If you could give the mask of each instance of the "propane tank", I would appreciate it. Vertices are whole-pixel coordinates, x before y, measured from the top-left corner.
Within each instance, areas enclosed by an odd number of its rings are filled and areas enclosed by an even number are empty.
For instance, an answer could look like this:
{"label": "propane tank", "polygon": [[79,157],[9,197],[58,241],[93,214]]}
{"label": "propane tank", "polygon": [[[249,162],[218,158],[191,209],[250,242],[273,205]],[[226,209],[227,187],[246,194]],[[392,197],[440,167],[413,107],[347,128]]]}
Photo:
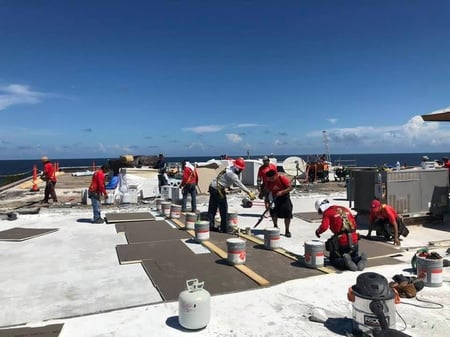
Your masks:
{"label": "propane tank", "polygon": [[180,293],[178,298],[179,306],[179,322],[181,326],[187,329],[192,329],[192,330],[205,328],[210,321],[210,293],[203,288],[205,282],[199,282],[197,279],[186,280],[186,289]]}

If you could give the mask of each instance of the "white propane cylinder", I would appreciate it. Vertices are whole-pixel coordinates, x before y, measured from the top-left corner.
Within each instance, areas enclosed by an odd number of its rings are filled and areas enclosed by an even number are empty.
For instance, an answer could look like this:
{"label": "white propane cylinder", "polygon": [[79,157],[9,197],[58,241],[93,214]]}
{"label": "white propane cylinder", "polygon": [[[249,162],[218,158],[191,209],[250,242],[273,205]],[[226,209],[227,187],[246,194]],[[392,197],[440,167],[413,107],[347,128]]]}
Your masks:
{"label": "white propane cylinder", "polygon": [[181,326],[187,329],[192,329],[192,330],[205,328],[210,321],[210,306],[211,298],[210,293],[203,288],[205,282],[199,282],[197,279],[186,280],[186,289],[180,293],[178,298],[179,310],[179,322]]}

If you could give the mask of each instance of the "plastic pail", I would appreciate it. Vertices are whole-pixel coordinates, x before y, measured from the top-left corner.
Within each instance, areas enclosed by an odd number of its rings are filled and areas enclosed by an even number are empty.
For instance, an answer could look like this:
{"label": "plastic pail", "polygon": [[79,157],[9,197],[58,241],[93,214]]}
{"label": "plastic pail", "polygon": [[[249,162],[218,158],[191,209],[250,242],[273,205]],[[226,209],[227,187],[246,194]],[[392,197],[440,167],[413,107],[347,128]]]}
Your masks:
{"label": "plastic pail", "polygon": [[81,200],[83,204],[90,205],[92,204],[91,200],[88,196],[88,189],[86,188],[82,190],[81,195]]}
{"label": "plastic pail", "polygon": [[279,248],[280,244],[280,232],[279,228],[275,227],[269,227],[264,229],[264,247],[267,249],[275,249]]}
{"label": "plastic pail", "polygon": [[195,222],[197,221],[198,217],[196,213],[187,213],[185,217],[185,229],[188,230],[194,230],[195,228]]}
{"label": "plastic pail", "polygon": [[227,231],[228,233],[232,233],[237,226],[238,222],[238,214],[236,213],[228,213],[227,216]]}
{"label": "plastic pail", "polygon": [[432,287],[438,287],[442,286],[443,275],[443,259],[430,259],[422,257],[417,254],[416,257],[416,261],[417,277],[423,278],[425,286]]}
{"label": "plastic pail", "polygon": [[227,244],[227,262],[232,265],[244,264],[246,260],[246,251],[245,247],[246,241],[242,239],[236,238],[231,238],[226,240]]}
{"label": "plastic pail", "polygon": [[162,208],[161,203],[165,200],[161,198],[159,198],[155,200],[156,206],[156,208],[157,212],[162,213]]}
{"label": "plastic pail", "polygon": [[161,214],[166,217],[170,217],[171,207],[171,202],[169,201],[165,201],[161,202],[161,210],[162,208]]}
{"label": "plastic pail", "polygon": [[170,214],[170,218],[175,219],[179,219],[181,214],[181,205],[173,204],[171,204]]}
{"label": "plastic pail", "polygon": [[194,226],[195,228],[195,237],[196,241],[200,241],[209,240],[210,233],[209,232],[209,221],[197,221]]}
{"label": "plastic pail", "polygon": [[310,268],[314,268],[323,267],[324,263],[324,244],[322,241],[318,240],[311,240],[313,241],[309,241],[305,242],[304,246],[305,250],[304,258],[306,266]]}

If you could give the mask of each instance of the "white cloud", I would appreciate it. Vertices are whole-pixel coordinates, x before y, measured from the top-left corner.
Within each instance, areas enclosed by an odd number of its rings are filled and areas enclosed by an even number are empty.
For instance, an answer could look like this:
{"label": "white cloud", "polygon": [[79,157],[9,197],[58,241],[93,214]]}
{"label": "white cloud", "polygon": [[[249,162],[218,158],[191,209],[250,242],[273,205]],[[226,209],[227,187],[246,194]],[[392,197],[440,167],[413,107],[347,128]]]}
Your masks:
{"label": "white cloud", "polygon": [[276,139],[274,142],[274,144],[278,146],[283,145],[287,145],[287,142],[284,140]]}
{"label": "white cloud", "polygon": [[241,123],[243,124],[239,124],[235,127],[237,128],[241,128],[258,127],[263,127],[266,125],[254,123]]}
{"label": "white cloud", "polygon": [[192,143],[186,146],[190,150],[200,149],[201,150],[205,150],[206,148],[204,144],[200,142],[196,142]]}
{"label": "white cloud", "polygon": [[223,129],[225,127],[218,125],[206,125],[202,126],[198,126],[194,127],[183,128],[184,131],[190,131],[196,133],[202,134],[203,133],[212,133],[217,132]]}
{"label": "white cloud", "polygon": [[25,85],[15,84],[11,84],[9,85],[0,87],[0,110],[3,110],[11,106],[21,104],[35,104],[39,103],[46,94],[35,91],[30,90],[29,86]]}
{"label": "white cloud", "polygon": [[[405,149],[409,146],[426,145],[441,144],[450,141],[442,139],[446,132],[440,129],[440,123],[434,122],[424,122],[421,116],[414,116],[403,125],[375,126],[359,126],[351,128],[336,128],[327,130],[327,138],[331,144],[341,144],[347,146],[351,146],[354,148],[378,148],[386,150],[386,147],[395,147],[399,149]],[[305,135],[311,139],[323,136],[323,131],[316,130]]]}
{"label": "white cloud", "polygon": [[338,120],[337,118],[331,118],[327,119],[331,124],[336,124]]}
{"label": "white cloud", "polygon": [[242,141],[242,137],[237,134],[233,134],[229,133],[231,134],[226,134],[227,139],[234,143],[238,143]]}

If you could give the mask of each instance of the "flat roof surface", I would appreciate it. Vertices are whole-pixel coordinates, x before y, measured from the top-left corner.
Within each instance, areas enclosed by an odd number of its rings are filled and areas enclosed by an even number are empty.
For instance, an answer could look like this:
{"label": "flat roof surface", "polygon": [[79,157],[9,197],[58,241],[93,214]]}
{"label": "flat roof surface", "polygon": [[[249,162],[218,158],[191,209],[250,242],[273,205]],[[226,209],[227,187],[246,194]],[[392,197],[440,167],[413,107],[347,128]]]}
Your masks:
{"label": "flat roof surface", "polygon": [[[79,191],[70,190],[74,193],[75,202],[53,207],[41,208],[37,214],[20,214],[16,221],[0,220],[0,232],[15,227],[35,229],[52,228],[56,231],[20,242],[0,241],[0,302],[3,308],[0,312],[0,328],[29,328],[63,324],[59,337],[138,336],[186,336],[186,330],[179,323],[177,294],[171,287],[169,300],[164,298],[156,285],[167,276],[161,275],[152,280],[147,269],[168,270],[169,264],[161,265],[157,259],[149,259],[148,265],[137,263],[120,264],[116,247],[129,244],[125,231],[117,231],[115,223],[91,224],[92,212],[91,207],[78,205]],[[370,256],[367,268],[363,272],[337,271],[324,272],[305,268],[310,276],[287,279],[286,272],[304,268],[297,265],[283,266],[278,253],[257,248],[258,244],[247,244],[248,251],[246,267],[270,280],[272,274],[277,277],[267,286],[259,286],[242,273],[242,280],[256,285],[251,289],[243,291],[229,289],[215,296],[216,285],[213,276],[203,287],[211,290],[210,321],[205,329],[188,332],[193,336],[340,336],[351,330],[353,304],[347,300],[347,289],[356,283],[357,276],[365,272],[377,272],[390,281],[395,274],[414,275],[410,262],[418,248],[427,246],[448,259],[446,252],[450,244],[450,225],[441,222],[409,226],[410,235],[403,239],[401,248],[386,244],[386,254]],[[442,285],[438,287],[426,287],[413,299],[402,299],[402,303],[396,305],[396,328],[411,336],[445,336],[450,325],[449,267],[442,269]],[[280,244],[283,250],[300,257],[304,255],[306,242],[315,239],[314,232],[319,223],[293,217],[291,225],[291,239],[281,235]],[[333,203],[348,206],[344,192],[313,192],[292,193],[294,212],[314,212],[314,203],[317,198],[326,196]],[[245,209],[240,206],[243,195],[236,193],[228,196],[230,212],[238,212],[238,226],[242,229],[253,226],[264,209],[260,204]],[[148,204],[109,206],[102,209],[103,216],[109,212],[131,213],[136,212],[150,212],[158,222],[166,220],[155,210],[153,203]],[[211,273],[219,267],[234,268],[223,264],[223,258],[204,248],[198,251],[205,257],[199,259],[195,268],[207,268],[208,263],[214,263]],[[224,251],[228,234],[212,233],[210,241]],[[263,228],[272,226],[271,218],[265,218],[254,233],[256,239],[263,240]],[[171,260],[174,266],[187,257],[174,248],[166,262]],[[197,207],[203,212],[207,210],[207,198],[200,196]],[[359,233],[366,234],[367,226],[363,217],[359,217]],[[312,322],[308,319],[313,314],[325,317],[325,323]],[[325,241],[330,235],[329,230],[319,239]],[[279,227],[284,235],[284,225],[280,218]],[[182,236],[174,246],[184,245]],[[374,244],[368,243],[365,249],[372,251]],[[124,229],[127,225],[122,222],[116,226]]]}

